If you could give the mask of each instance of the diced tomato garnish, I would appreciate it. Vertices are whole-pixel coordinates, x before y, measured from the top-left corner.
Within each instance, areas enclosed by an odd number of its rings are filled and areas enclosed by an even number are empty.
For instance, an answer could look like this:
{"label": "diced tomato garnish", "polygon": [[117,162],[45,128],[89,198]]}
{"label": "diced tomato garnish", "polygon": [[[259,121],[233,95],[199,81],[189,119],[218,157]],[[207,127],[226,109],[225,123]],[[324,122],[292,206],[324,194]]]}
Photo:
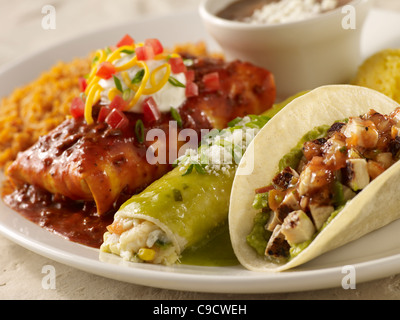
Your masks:
{"label": "diced tomato garnish", "polygon": [[148,46],[142,46],[136,48],[136,52],[137,60],[140,61],[150,60],[154,58],[155,54],[153,48]]}
{"label": "diced tomato garnish", "polygon": [[97,76],[103,79],[109,79],[113,76],[112,75],[116,73],[116,71],[115,66],[111,63],[107,61],[105,61],[100,64],[96,73]]}
{"label": "diced tomato garnish", "polygon": [[79,77],[78,80],[79,84],[80,92],[84,92],[86,90],[87,86],[87,82],[85,78],[81,77]]}
{"label": "diced tomato garnish", "polygon": [[111,102],[109,107],[112,109],[117,109],[121,111],[123,111],[127,105],[128,104],[127,101],[124,100],[122,96],[118,95],[116,95]]}
{"label": "diced tomato garnish", "polygon": [[186,66],[185,66],[183,61],[182,58],[178,57],[174,57],[169,59],[169,62],[171,66],[171,71],[176,74],[179,73],[186,72],[187,70]]}
{"label": "diced tomato garnish", "polygon": [[97,121],[100,122],[104,122],[106,118],[111,111],[111,108],[104,106],[100,109]]}
{"label": "diced tomato garnish", "polygon": [[210,92],[219,90],[221,85],[220,83],[219,74],[218,72],[214,72],[204,75],[202,80],[205,86],[206,91],[208,91]]}
{"label": "diced tomato garnish", "polygon": [[186,97],[189,97],[198,96],[198,86],[197,84],[193,82],[195,78],[195,74],[194,70],[187,70],[189,71],[185,71],[186,83],[186,89],[185,93]]}
{"label": "diced tomato garnish", "polygon": [[154,54],[157,55],[163,52],[164,50],[164,49],[161,43],[158,39],[153,38],[151,39],[146,39],[145,42],[145,46],[147,46],[152,47]]}
{"label": "diced tomato garnish", "polygon": [[185,93],[186,97],[189,97],[198,96],[198,87],[196,83],[192,82],[188,82],[186,85],[186,89]]}
{"label": "diced tomato garnish", "polygon": [[134,45],[134,39],[127,34],[117,43],[117,45],[115,46],[119,47],[126,46],[130,46]]}
{"label": "diced tomato garnish", "polygon": [[83,100],[79,97],[75,97],[72,101],[71,103],[70,110],[71,115],[76,119],[78,119],[84,116],[85,104]]}
{"label": "diced tomato garnish", "polygon": [[142,106],[143,107],[143,111],[144,121],[149,124],[155,122],[159,120],[161,116],[161,114],[158,108],[157,104],[153,98],[154,97],[150,97],[146,99],[145,99]]}
{"label": "diced tomato garnish", "polygon": [[119,129],[123,130],[124,129],[128,126],[129,122],[129,121],[125,114],[121,111],[117,109],[112,109],[105,119],[105,122],[110,125],[113,129]]}
{"label": "diced tomato garnish", "polygon": [[185,75],[187,83],[192,82],[195,80],[195,74],[194,70],[187,70],[186,72],[185,70]]}

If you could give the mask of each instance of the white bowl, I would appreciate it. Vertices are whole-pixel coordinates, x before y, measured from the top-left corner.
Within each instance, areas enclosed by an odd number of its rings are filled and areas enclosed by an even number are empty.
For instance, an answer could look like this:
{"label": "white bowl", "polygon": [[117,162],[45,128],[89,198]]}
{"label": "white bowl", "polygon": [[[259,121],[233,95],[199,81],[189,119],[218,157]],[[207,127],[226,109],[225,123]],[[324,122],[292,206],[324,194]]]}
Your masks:
{"label": "white bowl", "polygon": [[[362,29],[371,5],[371,0],[353,0],[345,7],[341,7],[312,18],[300,21],[273,25],[258,25],[228,20],[217,17],[217,13],[235,0],[203,0],[200,5],[199,11],[207,31],[217,41],[228,60],[237,59],[251,62],[269,70],[274,74],[276,82],[278,100],[286,98],[301,91],[310,90],[322,85],[348,83],[355,74],[361,59],[360,46]],[[348,29],[349,18],[354,17],[355,12],[355,28]],[[344,9],[353,9],[353,11],[344,11]]]}

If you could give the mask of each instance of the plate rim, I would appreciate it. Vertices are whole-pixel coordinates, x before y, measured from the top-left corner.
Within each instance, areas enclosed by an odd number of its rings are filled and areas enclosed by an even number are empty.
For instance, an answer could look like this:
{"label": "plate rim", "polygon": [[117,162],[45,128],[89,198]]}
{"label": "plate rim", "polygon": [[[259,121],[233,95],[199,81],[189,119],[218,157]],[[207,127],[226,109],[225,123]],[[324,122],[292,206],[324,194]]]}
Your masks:
{"label": "plate rim", "polygon": [[[47,258],[78,269],[108,278],[145,286],[167,289],[197,292],[224,293],[264,293],[293,292],[340,287],[343,276],[342,266],[335,266],[309,270],[300,270],[296,269],[282,273],[259,273],[246,270],[240,266],[229,268],[231,270],[238,270],[249,275],[249,277],[238,277],[233,274],[225,275],[202,272],[197,274],[180,272],[183,266],[145,268],[137,264],[130,262],[128,266],[117,265],[90,258],[64,251],[32,238],[21,232],[0,223],[0,234],[11,241],[29,250]],[[117,30],[122,28],[160,20],[160,19],[185,18],[196,15],[199,20],[198,12],[193,10],[183,10],[177,13],[166,15],[160,15],[138,19],[134,22],[123,22],[70,37],[16,58],[0,66],[0,79],[19,65],[46,53],[104,31]],[[360,283],[385,277],[398,273],[400,266],[400,253],[352,264],[357,272],[357,283]],[[200,270],[209,271],[213,268],[226,268],[224,267],[195,267]],[[394,14],[393,12],[376,8],[371,11]],[[93,248],[85,247],[87,251],[99,250]],[[4,178],[0,173],[0,184]],[[32,222],[28,221],[34,226],[41,228]],[[400,17],[400,13],[394,16]],[[71,244],[78,246],[84,246],[77,244]],[[318,279],[323,281],[314,281]]]}

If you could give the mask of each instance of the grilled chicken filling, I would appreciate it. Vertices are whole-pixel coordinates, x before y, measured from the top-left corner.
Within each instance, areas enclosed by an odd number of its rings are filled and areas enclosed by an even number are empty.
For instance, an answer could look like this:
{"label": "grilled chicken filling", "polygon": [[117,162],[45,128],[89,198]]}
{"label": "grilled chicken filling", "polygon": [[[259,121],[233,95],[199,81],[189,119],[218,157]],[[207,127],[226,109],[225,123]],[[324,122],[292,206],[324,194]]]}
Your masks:
{"label": "grilled chicken filling", "polygon": [[400,108],[387,115],[383,115],[373,110],[364,115],[333,124],[322,137],[304,143],[301,150],[301,158],[296,164],[285,168],[274,177],[271,184],[256,191],[254,207],[261,210],[256,220],[263,223],[263,240],[256,243],[263,242],[265,246],[264,250],[257,249],[254,240],[255,228],[248,238],[248,243],[266,256],[275,259],[287,259],[293,256],[292,248],[299,245],[309,243],[329,221],[330,217],[372,181],[399,159],[400,155]]}

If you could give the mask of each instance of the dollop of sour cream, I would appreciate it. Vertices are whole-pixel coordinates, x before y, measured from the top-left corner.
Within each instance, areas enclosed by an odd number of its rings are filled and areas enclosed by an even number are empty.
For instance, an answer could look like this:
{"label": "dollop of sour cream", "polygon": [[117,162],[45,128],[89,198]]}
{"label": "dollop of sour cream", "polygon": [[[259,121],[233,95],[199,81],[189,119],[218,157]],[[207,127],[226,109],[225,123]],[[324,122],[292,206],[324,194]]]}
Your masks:
{"label": "dollop of sour cream", "polygon": [[[173,73],[171,70],[171,76],[184,86],[183,87],[174,85],[168,81],[161,89],[150,95],[141,95],[138,101],[130,108],[124,111],[141,113],[144,100],[151,96],[155,101],[160,112],[169,112],[172,107],[176,109],[180,107],[186,100],[185,88],[186,84],[186,77],[184,72],[178,73]],[[103,105],[109,105],[111,102],[109,98],[109,94],[110,90],[116,87],[114,77],[106,80],[102,78],[99,82],[99,84],[102,88],[100,104]],[[169,62],[165,59],[161,59],[159,60],[147,60],[146,62],[150,75],[159,67]],[[140,72],[144,69],[137,65],[136,65],[135,66],[125,71],[131,80]],[[155,81],[158,82],[163,78],[166,72],[165,67],[155,73]],[[124,81],[120,72],[114,75],[114,76],[119,79],[123,90],[129,89]],[[131,59],[133,55],[126,55],[115,65],[122,65]],[[151,84],[147,83],[146,88],[151,89]]]}

